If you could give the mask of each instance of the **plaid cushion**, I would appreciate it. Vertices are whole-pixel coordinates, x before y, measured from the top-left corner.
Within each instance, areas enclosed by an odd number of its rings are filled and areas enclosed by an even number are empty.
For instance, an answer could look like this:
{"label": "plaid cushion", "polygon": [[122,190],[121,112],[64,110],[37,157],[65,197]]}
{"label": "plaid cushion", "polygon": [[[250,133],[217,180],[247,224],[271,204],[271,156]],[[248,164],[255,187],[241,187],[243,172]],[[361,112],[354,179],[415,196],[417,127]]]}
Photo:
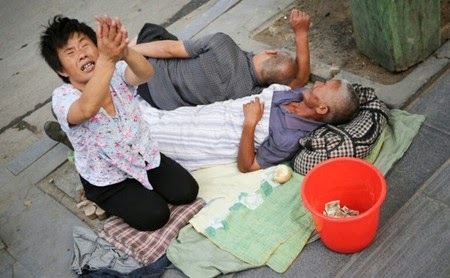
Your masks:
{"label": "plaid cushion", "polygon": [[129,255],[145,265],[152,263],[164,255],[171,240],[177,236],[180,229],[184,227],[188,222],[206,203],[201,199],[198,199],[191,204],[176,206],[170,205],[171,215],[167,224],[162,228],[152,232],[140,231],[131,227],[120,218],[115,216],[108,218],[105,222],[103,229],[98,232],[99,236],[121,251]]}
{"label": "plaid cushion", "polygon": [[389,111],[385,104],[376,97],[373,88],[367,87],[363,87],[359,84],[352,84],[359,97],[360,103],[360,112],[353,120],[346,124],[336,126],[330,125],[326,125],[319,128],[306,137],[299,140],[302,149],[293,157],[294,171],[304,175],[312,168],[319,163],[329,158],[342,157],[354,157],[363,158],[369,155],[374,147],[377,140],[387,123]]}

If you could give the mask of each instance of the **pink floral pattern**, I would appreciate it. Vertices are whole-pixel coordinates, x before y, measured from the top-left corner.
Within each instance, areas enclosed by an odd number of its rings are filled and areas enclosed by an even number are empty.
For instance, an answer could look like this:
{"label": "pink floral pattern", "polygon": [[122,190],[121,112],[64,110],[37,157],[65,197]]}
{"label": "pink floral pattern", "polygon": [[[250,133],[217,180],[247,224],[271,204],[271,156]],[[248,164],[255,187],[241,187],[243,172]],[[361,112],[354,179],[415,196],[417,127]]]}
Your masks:
{"label": "pink floral pattern", "polygon": [[94,117],[76,126],[69,127],[67,120],[67,114],[72,103],[81,96],[81,92],[69,84],[64,84],[53,91],[52,103],[53,109],[63,129],[67,134],[74,148],[75,165],[81,176],[92,184],[99,186],[105,186],[123,181],[127,178],[134,178],[147,188],[152,189],[146,170],[158,167],[160,162],[160,155],[157,143],[151,139],[149,128],[141,117],[135,96],[136,88],[125,83],[124,74],[126,63],[121,61],[116,64],[116,69],[110,83],[110,88],[117,115],[112,117],[102,108]]}

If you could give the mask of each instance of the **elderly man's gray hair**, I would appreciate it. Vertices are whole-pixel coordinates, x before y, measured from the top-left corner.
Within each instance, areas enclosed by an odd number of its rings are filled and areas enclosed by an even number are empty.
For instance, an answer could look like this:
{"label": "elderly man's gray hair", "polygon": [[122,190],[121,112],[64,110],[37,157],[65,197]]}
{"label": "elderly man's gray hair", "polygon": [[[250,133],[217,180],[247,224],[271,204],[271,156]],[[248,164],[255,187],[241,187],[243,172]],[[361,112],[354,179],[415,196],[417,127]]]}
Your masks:
{"label": "elderly man's gray hair", "polygon": [[341,85],[336,94],[326,94],[326,102],[329,107],[329,112],[323,120],[324,122],[335,125],[343,124],[348,122],[352,120],[359,112],[360,105],[358,96],[351,83],[344,79],[340,80]]}
{"label": "elderly man's gray hair", "polygon": [[294,57],[287,51],[278,49],[276,55],[264,61],[261,73],[261,81],[264,85],[277,84],[289,85],[295,78],[297,74],[298,68],[297,64]]}

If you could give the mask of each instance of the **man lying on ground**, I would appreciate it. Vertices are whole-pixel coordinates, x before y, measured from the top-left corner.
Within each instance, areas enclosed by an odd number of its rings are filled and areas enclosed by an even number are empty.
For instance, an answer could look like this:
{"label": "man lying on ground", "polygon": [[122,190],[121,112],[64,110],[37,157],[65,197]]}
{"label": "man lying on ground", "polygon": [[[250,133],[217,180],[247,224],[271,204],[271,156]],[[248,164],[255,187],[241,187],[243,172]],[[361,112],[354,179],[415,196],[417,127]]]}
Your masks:
{"label": "man lying on ground", "polygon": [[291,159],[299,149],[299,139],[304,137],[325,123],[337,125],[350,121],[359,111],[359,100],[350,83],[344,80],[330,80],[325,83],[316,82],[312,88],[299,88],[294,90],[287,86],[275,84],[265,89],[259,94],[245,97],[235,100],[231,100],[193,107],[182,107],[169,111],[159,110],[151,106],[142,99],[138,98],[139,105],[144,119],[148,124],[153,139],[157,141],[161,151],[191,171],[201,168],[237,161],[238,167],[241,172],[247,172],[269,167]]}
{"label": "man lying on ground", "polygon": [[160,26],[152,24],[145,24],[136,39],[137,45],[131,44],[133,49],[147,57],[150,64],[154,67],[155,73],[154,77],[146,83],[138,86],[138,94],[154,107],[161,109],[168,110],[183,106],[192,106],[239,98],[260,93],[263,89],[271,84],[283,84],[295,88],[302,86],[310,79],[310,57],[308,42],[309,22],[309,16],[304,12],[294,9],[290,15],[290,25],[295,35],[296,51],[296,59],[288,53],[280,50],[267,50],[254,54],[241,50],[237,44],[227,35],[222,33],[216,33],[204,36],[197,39],[190,39],[183,41],[177,41],[175,37]]}

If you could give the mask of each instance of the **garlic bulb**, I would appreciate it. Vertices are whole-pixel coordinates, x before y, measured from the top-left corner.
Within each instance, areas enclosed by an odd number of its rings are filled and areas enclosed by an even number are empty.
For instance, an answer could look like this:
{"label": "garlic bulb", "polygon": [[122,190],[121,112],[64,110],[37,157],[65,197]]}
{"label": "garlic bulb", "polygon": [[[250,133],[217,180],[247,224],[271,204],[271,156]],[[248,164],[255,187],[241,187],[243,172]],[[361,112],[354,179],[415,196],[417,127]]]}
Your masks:
{"label": "garlic bulb", "polygon": [[291,169],[287,166],[283,164],[280,164],[275,168],[273,176],[274,181],[278,182],[279,183],[283,183],[287,181],[291,178]]}

